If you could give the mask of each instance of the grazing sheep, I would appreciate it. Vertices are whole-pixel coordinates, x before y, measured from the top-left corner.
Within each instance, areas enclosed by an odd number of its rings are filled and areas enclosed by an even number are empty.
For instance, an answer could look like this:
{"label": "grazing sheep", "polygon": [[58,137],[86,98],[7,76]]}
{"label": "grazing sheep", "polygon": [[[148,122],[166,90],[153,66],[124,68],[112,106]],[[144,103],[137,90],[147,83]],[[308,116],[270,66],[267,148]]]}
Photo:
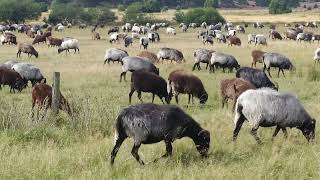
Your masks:
{"label": "grazing sheep", "polygon": [[194,71],[197,66],[198,70],[201,70],[200,63],[200,62],[202,63],[206,63],[207,65],[206,64],[206,69],[207,69],[210,63],[211,57],[213,52],[214,52],[213,50],[209,50],[201,48],[200,48],[196,50],[195,49],[193,56],[194,54],[195,59],[195,63],[192,70]]}
{"label": "grazing sheep", "polygon": [[217,33],[215,30],[214,33],[214,38],[215,36],[219,43],[224,42],[222,43],[226,43],[226,38],[224,34],[221,33],[223,32]]}
{"label": "grazing sheep", "polygon": [[16,46],[17,42],[17,39],[16,41],[17,37],[13,34],[8,32],[5,32],[2,36],[1,34],[0,41],[2,45],[7,44],[15,44]]}
{"label": "grazing sheep", "polygon": [[182,32],[187,32],[188,28],[188,26],[186,25],[184,25],[182,27],[181,26]]}
{"label": "grazing sheep", "polygon": [[108,30],[108,34],[113,33],[118,33],[119,31],[119,27],[113,26],[115,27],[112,27]]}
{"label": "grazing sheep", "polygon": [[238,69],[240,68],[240,66],[238,62],[235,58],[234,56],[227,54],[217,52],[213,52],[210,61],[210,67],[209,72],[214,72],[214,68],[220,67],[223,68],[223,72],[225,72],[225,68],[228,68],[230,73],[231,72],[233,71],[233,68]]}
{"label": "grazing sheep", "polygon": [[26,87],[27,83],[26,80],[21,77],[20,74],[15,71],[11,69],[4,68],[0,68],[0,88],[1,90],[1,85],[6,85],[10,86],[10,94],[11,92],[15,93],[15,89],[19,91],[19,92],[23,90],[22,89]]}
{"label": "grazing sheep", "polygon": [[243,67],[239,69],[238,69],[236,73],[236,77],[239,78],[241,78],[252,83],[256,88],[268,87],[273,89],[278,90],[279,87],[270,81],[270,80],[266,74],[266,73],[261,70],[256,69],[248,67]]}
{"label": "grazing sheep", "polygon": [[176,35],[176,32],[174,28],[172,27],[168,27],[166,30],[167,35],[168,34],[171,34]]}
{"label": "grazing sheep", "polygon": [[124,37],[124,46],[126,47],[130,47],[128,46],[133,44],[133,38],[129,36],[125,36],[127,37]]}
{"label": "grazing sheep", "polygon": [[87,25],[83,23],[82,22],[79,26],[79,29],[83,29],[87,28]]}
{"label": "grazing sheep", "polygon": [[296,38],[297,42],[300,42],[305,39],[305,34],[304,33],[300,33],[299,34],[298,33]]}
{"label": "grazing sheep", "polygon": [[114,63],[116,60],[119,64],[120,61],[122,64],[122,59],[125,57],[129,56],[127,52],[127,51],[121,49],[115,48],[109,48],[111,49],[107,49],[105,54],[104,61],[104,65],[107,62],[109,65],[111,60]]}
{"label": "grazing sheep", "polygon": [[232,29],[233,30],[229,30],[228,33],[229,36],[236,36],[236,30]]}
{"label": "grazing sheep", "polygon": [[315,64],[320,62],[320,48],[317,48],[314,54],[314,56]]}
{"label": "grazing sheep", "polygon": [[134,39],[140,39],[140,34],[138,33],[133,32],[132,34],[131,32],[131,37]]}
{"label": "grazing sheep", "polygon": [[207,24],[208,23],[204,22],[201,24],[201,28],[207,29],[205,28],[207,28]]}
{"label": "grazing sheep", "polygon": [[[38,106],[37,117],[40,110],[44,108],[46,110],[51,107],[52,101],[52,87],[44,83],[36,83],[32,89],[32,118],[34,115],[34,108],[36,104]],[[59,97],[60,95],[59,109],[64,111],[68,113],[71,117],[72,115],[71,109],[69,104],[62,94],[61,95],[61,91]]]}
{"label": "grazing sheep", "polygon": [[267,45],[267,40],[265,36],[261,34],[257,34],[255,37],[255,45],[261,45],[259,44],[263,45]]}
{"label": "grazing sheep", "polygon": [[101,38],[99,33],[94,31],[93,33],[92,31],[92,39],[95,40],[100,40]]}
{"label": "grazing sheep", "polygon": [[273,40],[278,39],[278,40],[282,40],[283,39],[280,33],[274,30],[271,30],[270,35]]}
{"label": "grazing sheep", "polygon": [[264,66],[263,70],[264,72],[266,68],[267,69],[269,76],[272,77],[270,73],[270,68],[272,67],[279,68],[278,73],[278,78],[281,70],[284,77],[285,77],[283,69],[293,70],[294,68],[294,67],[289,59],[283,55],[278,53],[265,53],[263,56],[263,60]]}
{"label": "grazing sheep", "polygon": [[148,33],[148,38],[150,42],[157,42],[155,41],[159,42],[160,40],[160,38],[159,33],[155,32],[150,32],[152,33]]}
{"label": "grazing sheep", "polygon": [[236,27],[236,31],[239,33],[241,33],[245,34],[245,28],[243,26],[237,25]]}
{"label": "grazing sheep", "polygon": [[26,63],[17,63],[12,66],[12,69],[19,73],[23,79],[27,80],[25,81],[30,81],[33,87],[37,82],[46,82],[46,77],[45,79],[41,72],[39,68],[34,65]]}
{"label": "grazing sheep", "polygon": [[227,39],[226,37],[228,44],[228,46],[236,45],[237,46],[241,46],[241,42],[240,38],[239,38],[235,36],[227,36]]}
{"label": "grazing sheep", "polygon": [[190,104],[190,98],[192,101],[193,104],[194,102],[193,98],[194,96],[200,99],[200,104],[205,104],[208,99],[208,95],[203,85],[201,80],[196,76],[185,72],[186,71],[180,70],[175,70],[169,74],[168,81],[169,79],[169,91],[170,96],[175,96],[175,99],[177,104],[179,103],[178,96],[180,94],[188,94],[189,98],[188,100],[188,104]]}
{"label": "grazing sheep", "polygon": [[137,90],[139,100],[143,103],[141,96],[141,92],[148,92],[152,93],[152,104],[154,101],[155,94],[159,97],[163,104],[164,104],[163,98],[165,98],[165,100],[169,105],[171,99],[169,96],[167,89],[167,84],[165,80],[161,77],[153,73],[142,70],[139,70],[132,72],[131,81],[131,90],[129,94],[129,102],[131,105],[131,98],[135,90],[136,92]]}
{"label": "grazing sheep", "polygon": [[182,52],[179,51],[179,50],[172,48],[161,48],[157,54],[157,58],[162,60],[162,64],[163,62],[163,60],[170,60],[172,64],[172,61],[180,62],[183,61],[185,62],[184,56],[183,56]]}
{"label": "grazing sheep", "polygon": [[32,45],[24,43],[22,43],[18,44],[17,58],[18,57],[22,56],[21,55],[21,52],[28,54],[28,57],[31,57],[33,54],[37,59],[38,57],[38,53],[34,48]]}
{"label": "grazing sheep", "polygon": [[316,39],[317,40],[319,45],[320,40],[320,35],[318,34],[314,34],[316,35],[313,35],[312,39],[313,43]]}
{"label": "grazing sheep", "polygon": [[145,163],[140,159],[138,152],[141,144],[149,144],[164,141],[166,145],[166,152],[161,158],[172,156],[172,144],[175,139],[179,139],[185,137],[191,138],[194,142],[199,153],[203,156],[207,156],[210,144],[210,135],[209,131],[205,130],[190,116],[177,106],[171,105],[140,104],[139,104],[127,107],[120,112],[116,120],[115,127],[115,145],[111,153],[111,165],[113,165],[115,158],[120,147],[126,138],[130,137],[134,137],[134,144],[131,153],[136,160],[142,165]]}
{"label": "grazing sheep", "polygon": [[58,49],[58,53],[60,54],[61,52],[66,51],[66,53],[69,52],[69,49],[74,49],[75,52],[74,53],[78,52],[77,51],[77,49],[80,54],[79,45],[79,41],[76,39],[69,39],[64,41],[63,41],[61,45]]}
{"label": "grazing sheep", "polygon": [[26,33],[28,37],[33,38],[35,37],[35,33],[33,31],[29,30],[27,30]]}
{"label": "grazing sheep", "polygon": [[225,103],[227,103],[228,99],[230,99],[234,100],[233,106],[232,110],[234,110],[237,99],[242,93],[249,89],[256,89],[256,88],[253,84],[248,81],[244,80],[240,78],[233,78],[231,79],[227,79],[221,80],[220,85],[220,91],[222,99],[222,108],[223,108]]}
{"label": "grazing sheep", "polygon": [[36,38],[35,36],[33,43],[32,41],[32,45],[37,44],[39,44],[41,42],[47,43],[46,42],[47,37],[50,37],[51,36],[51,32],[49,31],[50,32],[46,32],[41,35],[36,35]]}
{"label": "grazing sheep", "polygon": [[257,131],[259,127],[269,127],[276,126],[275,133],[274,131],[273,138],[277,135],[280,129],[287,135],[286,128],[288,127],[292,128],[295,127],[300,130],[308,141],[314,139],[315,135],[315,129],[316,121],[309,116],[309,115],[296,97],[290,94],[284,93],[280,93],[271,89],[267,88],[255,90],[248,90],[239,96],[236,104],[234,124],[235,124],[235,128],[233,134],[233,140],[235,141],[243,123],[246,119],[249,122],[252,128],[250,133],[255,139],[258,143],[262,143],[260,139],[257,135]]}
{"label": "grazing sheep", "polygon": [[63,25],[59,25],[56,30],[56,31],[61,32],[63,32],[65,28],[64,27]]}
{"label": "grazing sheep", "polygon": [[252,62],[251,67],[255,66],[256,68],[256,64],[257,62],[259,63],[263,63],[263,56],[266,52],[259,50],[253,50],[251,54],[252,58]]}
{"label": "grazing sheep", "polygon": [[140,46],[140,50],[142,45],[145,50],[148,48],[149,42],[148,38],[145,37],[141,37],[139,41]]}
{"label": "grazing sheep", "polygon": [[144,51],[140,52],[137,56],[145,58],[154,64],[154,63],[158,63],[159,61],[156,54],[148,51]]}
{"label": "grazing sheep", "polygon": [[123,64],[122,65],[122,72],[120,75],[120,82],[122,81],[122,77],[124,77],[125,82],[126,80],[126,72],[129,71],[134,72],[132,71],[140,70],[144,70],[150,72],[152,72],[158,75],[159,75],[159,70],[155,65],[145,58],[132,56],[127,56],[122,59]]}
{"label": "grazing sheep", "polygon": [[63,39],[55,38],[54,38],[50,36],[51,37],[47,37],[48,41],[48,47],[53,46],[53,47],[56,46],[58,47],[61,46],[61,45],[63,41]]}
{"label": "grazing sheep", "polygon": [[209,35],[205,35],[202,37],[202,41],[204,45],[208,43],[210,43],[212,46],[214,42],[213,41],[213,37]]}
{"label": "grazing sheep", "polygon": [[251,34],[250,34],[247,36],[248,44],[250,44],[254,42],[255,42],[255,36],[257,35]]}
{"label": "grazing sheep", "polygon": [[132,28],[131,32],[132,30],[132,32],[141,34],[142,32],[140,27],[136,25],[135,24]]}

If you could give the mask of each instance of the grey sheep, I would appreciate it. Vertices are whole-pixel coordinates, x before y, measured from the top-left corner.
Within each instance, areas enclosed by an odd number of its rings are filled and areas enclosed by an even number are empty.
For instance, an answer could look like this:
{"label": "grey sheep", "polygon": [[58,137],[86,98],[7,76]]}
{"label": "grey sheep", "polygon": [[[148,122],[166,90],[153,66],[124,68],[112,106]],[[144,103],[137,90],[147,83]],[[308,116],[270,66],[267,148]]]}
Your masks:
{"label": "grey sheep", "polygon": [[194,65],[192,70],[194,71],[197,66],[198,70],[201,70],[200,63],[206,63],[207,65],[206,64],[206,69],[207,69],[210,63],[211,58],[212,54],[215,51],[206,49],[200,48],[195,50],[193,55],[194,55],[195,64]]}
{"label": "grey sheep", "polygon": [[129,56],[127,52],[127,51],[117,48],[109,48],[108,50],[107,48],[104,58],[104,64],[106,64],[106,62],[109,64],[111,60],[114,64],[115,61],[120,62],[122,63],[122,59],[125,57]]}
{"label": "grey sheep", "polygon": [[266,68],[267,69],[269,76],[272,77],[270,73],[270,68],[272,67],[279,68],[278,73],[278,78],[281,70],[283,75],[285,78],[284,69],[293,70],[294,70],[294,67],[289,59],[285,56],[281,54],[277,53],[265,53],[263,56],[263,60],[264,66],[263,70],[264,72]]}
{"label": "grey sheep", "polygon": [[231,73],[234,68],[239,70],[240,66],[234,56],[227,54],[217,52],[213,52],[211,58],[210,63],[210,67],[209,72],[214,72],[214,68],[220,67],[223,68],[223,72],[225,72],[225,68],[228,68]]}
{"label": "grey sheep", "polygon": [[38,57],[38,53],[32,45],[24,43],[22,43],[18,44],[17,58],[18,57],[20,57],[22,52],[28,54],[28,57],[31,57],[33,54],[37,59]]}
{"label": "grey sheep", "polygon": [[115,158],[120,147],[126,138],[134,137],[134,144],[130,154],[142,165],[145,163],[140,159],[138,152],[141,144],[150,144],[164,141],[166,146],[166,153],[161,157],[170,157],[172,154],[172,143],[177,139],[188,137],[192,139],[195,144],[198,151],[202,156],[207,156],[210,144],[210,135],[209,131],[205,130],[190,116],[177,106],[170,105],[141,104],[137,105],[133,105],[126,108],[121,111],[118,116],[115,123],[115,135],[114,139],[115,145],[111,153],[111,165],[113,165]]}
{"label": "grey sheep", "polygon": [[129,36],[125,36],[127,37],[124,37],[124,44],[125,42],[124,46],[127,47],[130,45],[132,45],[133,41],[133,38]]}
{"label": "grey sheep", "polygon": [[163,61],[164,60],[170,60],[171,62],[174,61],[179,62],[183,61],[185,62],[184,56],[183,56],[182,52],[179,51],[179,50],[172,48],[161,48],[157,54],[158,59]]}
{"label": "grey sheep", "polygon": [[275,133],[274,131],[273,138],[277,135],[280,129],[286,134],[286,128],[288,127],[292,128],[295,127],[300,130],[308,141],[314,139],[315,135],[315,129],[316,121],[311,118],[299,101],[295,96],[285,93],[280,93],[274,90],[267,88],[264,88],[256,90],[248,90],[239,96],[236,104],[234,124],[235,124],[235,128],[233,134],[233,140],[236,140],[238,134],[244,121],[247,120],[250,124],[252,128],[251,130],[251,134],[255,139],[258,143],[262,143],[257,135],[257,131],[259,127],[269,127],[276,126]]}
{"label": "grey sheep", "polygon": [[122,59],[123,64],[122,65],[122,72],[120,75],[120,81],[121,83],[122,79],[123,76],[125,81],[126,79],[126,72],[129,71],[134,72],[132,71],[140,70],[144,70],[150,72],[152,72],[158,75],[159,75],[159,69],[149,60],[145,58],[134,56],[128,56]]}
{"label": "grey sheep", "polygon": [[14,70],[20,74],[22,78],[26,79],[26,80],[31,82],[33,87],[37,82],[47,81],[46,80],[42,74],[39,68],[34,65],[26,63],[17,63],[12,66],[13,71]]}

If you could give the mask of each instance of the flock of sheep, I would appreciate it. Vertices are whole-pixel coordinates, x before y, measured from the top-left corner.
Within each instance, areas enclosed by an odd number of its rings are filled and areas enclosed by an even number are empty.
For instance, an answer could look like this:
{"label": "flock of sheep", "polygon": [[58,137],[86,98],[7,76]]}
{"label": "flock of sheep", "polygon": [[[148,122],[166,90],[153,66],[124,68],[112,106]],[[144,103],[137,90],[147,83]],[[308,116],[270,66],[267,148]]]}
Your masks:
{"label": "flock of sheep", "polygon": [[[117,117],[115,127],[115,145],[111,154],[111,164],[113,164],[117,153],[124,140],[129,137],[134,137],[134,143],[131,153],[140,164],[145,164],[140,158],[138,152],[140,145],[164,141],[166,145],[166,153],[163,157],[172,156],[172,141],[186,136],[193,140],[199,153],[203,156],[207,156],[210,142],[210,132],[204,129],[190,116],[177,106],[171,105],[159,105],[153,104],[155,96],[159,97],[163,104],[170,104],[173,97],[179,105],[179,94],[188,94],[188,103],[194,103],[194,97],[199,99],[201,105],[206,103],[209,96],[200,78],[183,70],[175,70],[170,73],[167,81],[159,75],[160,69],[155,65],[165,60],[178,63],[182,63],[186,61],[182,52],[177,49],[164,47],[159,49],[157,54],[147,51],[149,44],[159,42],[161,37],[157,31],[161,28],[165,28],[168,35],[176,35],[175,27],[170,27],[165,23],[147,24],[143,26],[127,23],[121,28],[117,27],[111,27],[108,32],[110,36],[108,41],[110,44],[124,42],[124,47],[129,47],[137,39],[143,51],[136,56],[130,56],[127,51],[119,48],[110,48],[105,51],[104,63],[117,62],[121,64],[122,71],[120,75],[120,81],[125,80],[127,71],[132,72],[129,99],[130,104],[133,93],[137,91],[138,97],[142,104],[132,105],[122,110]],[[195,62],[191,70],[201,70],[201,63],[205,63],[210,74],[219,69],[232,71],[236,70],[234,78],[222,80],[220,84],[221,90],[222,108],[230,98],[234,101],[233,109],[235,113],[233,139],[236,139],[244,121],[248,121],[252,128],[250,132],[257,142],[261,142],[257,134],[258,127],[276,127],[273,137],[281,130],[286,134],[286,128],[294,127],[300,130],[308,141],[314,139],[316,121],[309,115],[296,97],[290,94],[278,92],[278,84],[271,81],[265,71],[266,70],[271,78],[270,67],[278,68],[278,78],[281,71],[284,77],[284,70],[294,70],[295,68],[290,59],[282,54],[257,50],[252,51],[252,67],[242,67],[238,60],[232,55],[203,48],[197,48],[193,54]],[[79,41],[74,38],[66,37],[62,39],[52,37],[52,31],[53,27],[47,24],[33,26],[23,25],[0,26],[0,31],[4,31],[0,38],[1,44],[18,44],[17,58],[22,52],[32,56],[39,57],[38,53],[32,45],[46,42],[48,46],[58,46],[58,53],[71,50],[79,51]],[[21,90],[27,87],[28,81],[32,82],[32,109],[37,103],[40,108],[48,109],[51,105],[52,97],[52,88],[46,84],[46,80],[41,73],[39,68],[32,64],[9,61],[0,65],[0,85],[10,85],[10,91]],[[200,28],[205,29],[198,32],[198,38],[202,37],[202,42],[212,44],[215,37],[219,43],[228,43],[228,45],[242,45],[237,33],[244,33],[247,25],[234,27],[232,23],[209,25],[205,23],[199,25],[195,23],[187,24],[182,23],[179,27],[185,32],[190,28]],[[317,28],[317,23],[296,24],[294,28],[290,28],[282,35],[276,31],[275,26],[270,26],[269,37],[273,39],[293,39],[299,41],[310,41],[320,40],[320,36],[309,32],[304,32],[305,27]],[[267,45],[267,38],[262,34],[248,34],[248,44],[253,42],[257,45]],[[17,30],[34,39],[32,44],[18,43],[12,30]],[[69,114],[73,113],[68,102],[61,94],[60,108]],[[141,92],[152,93],[152,104],[143,104]],[[91,31],[93,40],[101,39],[95,25]],[[315,52],[314,62],[320,62],[320,47]],[[59,24],[55,26],[55,31],[63,31],[66,26]],[[263,63],[263,70],[253,68],[258,63]],[[254,28],[263,28],[262,23],[254,23]],[[82,24],[78,27],[82,29],[87,27]],[[44,33],[42,29],[47,29]],[[227,32],[226,36],[223,31]]]}

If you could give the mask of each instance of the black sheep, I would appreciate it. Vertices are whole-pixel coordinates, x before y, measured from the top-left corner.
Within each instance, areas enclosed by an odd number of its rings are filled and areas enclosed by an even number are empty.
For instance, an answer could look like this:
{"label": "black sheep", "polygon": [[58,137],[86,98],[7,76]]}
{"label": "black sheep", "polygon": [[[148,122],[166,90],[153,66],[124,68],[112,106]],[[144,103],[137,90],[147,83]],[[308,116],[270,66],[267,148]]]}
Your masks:
{"label": "black sheep", "polygon": [[166,145],[166,153],[161,157],[167,157],[172,155],[172,144],[175,139],[179,139],[183,137],[188,137],[193,140],[199,153],[203,156],[207,156],[210,142],[210,133],[202,128],[200,126],[195,120],[178,107],[173,105],[137,104],[139,105],[133,105],[126,108],[121,111],[116,120],[115,129],[115,145],[111,153],[111,165],[113,165],[116,155],[120,147],[126,138],[130,137],[134,137],[134,144],[131,153],[136,160],[142,165],[145,163],[140,159],[138,152],[141,144],[150,144],[164,141]]}
{"label": "black sheep", "polygon": [[154,98],[156,94],[161,100],[164,105],[163,97],[168,104],[169,104],[171,99],[168,94],[167,89],[167,84],[165,80],[161,77],[153,73],[142,70],[137,70],[132,73],[131,80],[131,90],[129,94],[129,102],[131,105],[131,98],[134,91],[137,91],[138,95],[138,97],[143,104],[143,102],[141,96],[141,92],[148,92],[152,93],[152,103],[154,102]]}
{"label": "black sheep", "polygon": [[9,85],[10,87],[10,92],[15,92],[15,88],[16,89],[20,92],[22,89],[26,87],[27,83],[27,81],[20,76],[20,74],[13,70],[4,68],[0,68],[0,88],[1,90],[1,85]]}

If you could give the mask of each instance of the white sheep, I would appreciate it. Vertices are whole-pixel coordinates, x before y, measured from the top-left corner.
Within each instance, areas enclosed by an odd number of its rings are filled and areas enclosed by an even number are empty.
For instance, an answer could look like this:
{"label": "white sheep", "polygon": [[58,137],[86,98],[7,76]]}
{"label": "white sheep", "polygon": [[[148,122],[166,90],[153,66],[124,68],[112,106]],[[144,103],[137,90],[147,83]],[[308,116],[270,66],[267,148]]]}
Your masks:
{"label": "white sheep", "polygon": [[118,33],[114,33],[110,35],[109,40],[110,43],[117,42],[119,42],[119,34]]}
{"label": "white sheep", "polygon": [[247,36],[248,44],[252,44],[250,43],[255,42],[255,36],[257,35],[251,34],[250,34]]}
{"label": "white sheep", "polygon": [[259,44],[258,45],[260,44],[263,45],[267,45],[267,41],[265,36],[261,34],[257,34],[254,39],[255,45]]}
{"label": "white sheep", "polygon": [[77,51],[77,49],[80,54],[79,45],[79,41],[76,39],[69,39],[67,40],[62,42],[61,46],[58,48],[58,52],[59,54],[64,51],[69,52],[69,49],[74,49],[75,52],[74,53],[78,52]]}
{"label": "white sheep", "polygon": [[133,26],[131,31],[135,33],[140,33],[141,32],[141,28],[138,26]]}
{"label": "white sheep", "polygon": [[133,39],[140,39],[140,34],[138,33],[133,32],[131,35]]}
{"label": "white sheep", "polygon": [[176,35],[176,32],[174,28],[172,27],[168,27],[166,30],[167,35],[168,34],[171,34]]}
{"label": "white sheep", "polygon": [[149,42],[149,41],[147,37],[141,37],[139,41],[140,46],[140,50],[142,45],[145,50],[148,48]]}
{"label": "white sheep", "polygon": [[236,140],[238,134],[240,130],[243,123],[247,120],[252,128],[251,130],[251,134],[259,144],[261,141],[257,135],[257,131],[259,127],[267,127],[276,126],[276,129],[273,135],[274,138],[278,133],[280,129],[286,134],[286,128],[288,127],[292,128],[293,127],[300,129],[308,141],[314,138],[315,134],[315,127],[316,121],[310,117],[310,116],[306,111],[297,98],[297,97],[290,94],[285,93],[281,93],[269,88],[263,88],[255,90],[248,90],[241,94],[237,100],[235,111],[235,117],[234,121],[235,127],[233,134],[233,140]]}
{"label": "white sheep", "polygon": [[314,57],[315,63],[319,63],[320,61],[320,48],[317,48],[314,54]]}
{"label": "white sheep", "polygon": [[59,25],[57,29],[59,33],[60,32],[63,32],[65,28],[64,27],[63,25]]}

